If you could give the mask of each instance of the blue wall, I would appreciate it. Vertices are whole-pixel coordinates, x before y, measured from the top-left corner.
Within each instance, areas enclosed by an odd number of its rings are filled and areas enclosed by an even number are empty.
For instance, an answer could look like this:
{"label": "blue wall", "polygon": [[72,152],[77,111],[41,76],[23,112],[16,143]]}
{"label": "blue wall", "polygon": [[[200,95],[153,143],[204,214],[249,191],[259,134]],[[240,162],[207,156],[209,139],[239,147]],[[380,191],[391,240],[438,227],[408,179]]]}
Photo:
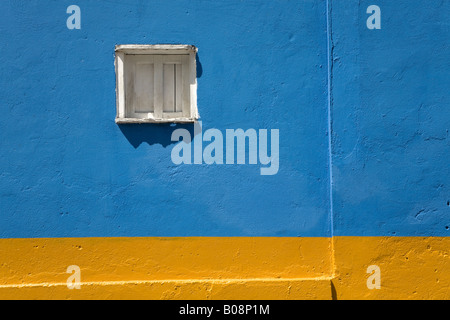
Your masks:
{"label": "blue wall", "polygon": [[[193,0],[54,1],[16,0],[0,2],[3,65],[0,80],[1,111],[0,128],[2,143],[0,158],[0,237],[155,236],[330,236],[327,116],[327,63],[326,6],[324,1],[205,1]],[[115,124],[115,90],[114,45],[135,43],[146,44],[171,43],[193,44],[199,48],[198,103],[204,130],[215,127],[225,133],[225,129],[280,129],[280,170],[276,176],[260,176],[260,165],[174,165],[171,160],[171,133],[181,126],[159,125],[137,125],[119,126]],[[74,3],[81,8],[81,30],[68,30],[66,8]]]}
{"label": "blue wall", "polygon": [[[334,218],[336,235],[375,236],[450,236],[450,207],[447,203],[450,199],[450,62],[450,1],[392,1],[384,0],[370,1],[332,1],[333,35],[333,134]],[[381,30],[368,30],[365,22],[369,16],[365,11],[370,4],[376,4],[381,8],[382,18]]]}
{"label": "blue wall", "polygon": [[[0,31],[2,35],[0,85],[0,175],[0,237],[221,236],[332,236],[331,225],[334,220],[334,235],[447,235],[450,222],[449,189],[450,128],[449,1],[386,1],[331,0],[330,32],[327,36],[327,2],[318,0],[284,1],[135,0],[89,1],[14,0],[0,2]],[[280,170],[276,176],[260,176],[259,165],[174,165],[171,160],[171,133],[178,128],[194,129],[188,125],[116,125],[114,54],[115,44],[147,44],[170,43],[192,44],[198,47],[198,105],[204,129],[280,129]],[[333,178],[333,211],[330,205],[328,110],[328,53],[332,55],[331,107]],[[366,7],[375,3],[382,9],[382,30],[368,30]],[[68,30],[66,8],[73,3],[81,8],[82,30]]]}

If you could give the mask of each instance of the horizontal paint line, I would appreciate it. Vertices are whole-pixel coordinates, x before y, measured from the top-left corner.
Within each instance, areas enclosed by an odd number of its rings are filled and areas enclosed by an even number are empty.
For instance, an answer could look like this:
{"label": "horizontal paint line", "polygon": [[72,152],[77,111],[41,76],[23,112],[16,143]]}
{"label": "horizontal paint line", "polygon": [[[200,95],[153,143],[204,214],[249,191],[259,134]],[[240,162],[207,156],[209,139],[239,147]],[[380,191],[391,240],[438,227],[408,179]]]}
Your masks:
{"label": "horizontal paint line", "polygon": [[80,239],[157,239],[169,241],[180,239],[327,239],[331,240],[335,238],[395,238],[399,239],[404,238],[450,238],[450,235],[441,236],[443,235],[336,235],[332,236],[295,236],[297,237],[289,236],[102,236],[98,236],[60,237],[8,237],[0,238],[0,241],[7,240],[53,240],[57,239],[61,240],[68,239],[75,240]]}
{"label": "horizontal paint line", "polygon": [[[158,284],[164,284],[168,283],[181,284],[209,283],[214,284],[234,284],[258,282],[263,282],[267,283],[274,282],[280,283],[282,282],[287,283],[292,282],[315,281],[331,281],[333,277],[316,277],[314,278],[293,278],[289,279],[271,278],[247,279],[190,279],[182,280],[184,279],[158,280],[152,280],[120,281],[110,281],[88,282],[80,282],[79,286],[106,286],[135,285]],[[0,289],[7,288],[24,288],[47,287],[57,287],[62,286],[67,287],[67,283],[37,283],[35,284],[29,283],[27,284],[20,284],[0,285]]]}

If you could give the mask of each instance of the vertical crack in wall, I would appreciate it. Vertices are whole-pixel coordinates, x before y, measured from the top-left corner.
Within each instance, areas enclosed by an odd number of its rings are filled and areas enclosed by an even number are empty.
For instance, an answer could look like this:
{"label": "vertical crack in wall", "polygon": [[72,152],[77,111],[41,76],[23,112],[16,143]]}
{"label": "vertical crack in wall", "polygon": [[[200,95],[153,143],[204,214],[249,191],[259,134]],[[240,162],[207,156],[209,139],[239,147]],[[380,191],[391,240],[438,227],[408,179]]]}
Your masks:
{"label": "vertical crack in wall", "polygon": [[333,56],[334,46],[332,34],[332,0],[327,0],[326,5],[327,33],[327,53],[328,67],[327,71],[328,75],[327,80],[327,89],[328,95],[327,99],[328,115],[328,141],[329,161],[328,165],[329,169],[329,190],[330,212],[331,251],[331,258],[332,277],[334,277],[336,272],[334,241],[334,219],[333,196],[333,151],[332,147],[333,139],[332,112],[333,98],[332,91],[333,69]]}

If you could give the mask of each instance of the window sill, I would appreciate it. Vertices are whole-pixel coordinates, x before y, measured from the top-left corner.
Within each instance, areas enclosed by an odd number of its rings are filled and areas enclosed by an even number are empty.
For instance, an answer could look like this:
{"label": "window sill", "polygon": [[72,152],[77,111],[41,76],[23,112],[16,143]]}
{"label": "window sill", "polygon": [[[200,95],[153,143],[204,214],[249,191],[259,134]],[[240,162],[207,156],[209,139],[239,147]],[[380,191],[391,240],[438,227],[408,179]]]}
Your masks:
{"label": "window sill", "polygon": [[149,119],[129,118],[116,118],[115,121],[116,124],[132,124],[161,123],[194,123],[199,119],[193,118],[183,118],[169,119],[171,118],[163,119]]}

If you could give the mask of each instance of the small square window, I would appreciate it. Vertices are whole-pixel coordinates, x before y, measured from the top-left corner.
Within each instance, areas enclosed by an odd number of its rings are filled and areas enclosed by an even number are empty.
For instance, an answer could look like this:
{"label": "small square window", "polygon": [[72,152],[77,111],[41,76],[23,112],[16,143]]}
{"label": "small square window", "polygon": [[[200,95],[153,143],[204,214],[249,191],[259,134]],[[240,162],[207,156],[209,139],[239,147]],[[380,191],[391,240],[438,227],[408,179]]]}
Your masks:
{"label": "small square window", "polygon": [[174,122],[194,122],[198,120],[197,99],[196,58],[197,48],[190,45],[120,45],[115,48],[116,54],[115,64],[116,68],[116,88],[117,108],[116,123],[151,123]]}

